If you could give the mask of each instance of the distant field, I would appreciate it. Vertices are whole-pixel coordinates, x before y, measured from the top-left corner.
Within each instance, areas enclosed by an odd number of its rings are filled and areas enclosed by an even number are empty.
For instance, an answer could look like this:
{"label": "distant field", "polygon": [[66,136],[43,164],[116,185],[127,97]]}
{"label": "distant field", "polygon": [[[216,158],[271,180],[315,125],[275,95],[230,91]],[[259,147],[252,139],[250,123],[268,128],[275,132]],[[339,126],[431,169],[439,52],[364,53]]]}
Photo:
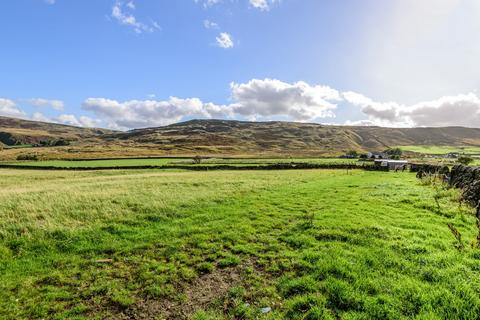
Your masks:
{"label": "distant field", "polygon": [[396,146],[405,151],[409,151],[414,152],[428,154],[434,154],[438,155],[442,154],[455,153],[476,154],[480,154],[480,147],[458,147],[450,146],[452,147],[446,146]]}
{"label": "distant field", "polygon": [[[456,190],[441,190],[420,184],[413,173],[395,173],[335,170],[186,172],[177,170],[53,171],[0,169],[0,319],[130,319],[134,318],[155,319],[382,319],[477,319],[480,312],[480,250],[470,246],[477,234],[472,210],[458,204]],[[446,224],[451,223],[461,234],[465,249],[460,251],[455,248],[456,241]]]}
{"label": "distant field", "polygon": [[136,166],[162,166],[173,162],[185,160],[183,159],[174,159],[170,158],[168,159],[162,158],[164,159],[128,159],[106,160],[81,160],[77,161],[63,160],[30,161],[7,162],[8,164],[12,164],[34,166],[58,167],[75,168],[92,168],[99,167]]}
{"label": "distant field", "polygon": [[18,145],[6,146],[3,148],[8,149],[17,149],[28,148],[32,148],[33,146],[29,144],[26,144],[22,145]]}
{"label": "distant field", "polygon": [[[81,160],[77,161],[61,160],[31,161],[27,161],[5,162],[5,164],[34,166],[68,168],[91,168],[114,167],[160,166],[175,165],[195,165],[193,159],[177,158],[162,158],[160,159],[127,159],[105,160]],[[355,159],[323,158],[312,159],[308,158],[276,159],[272,158],[269,159],[265,158],[249,159],[243,158],[228,159],[213,158],[209,159],[203,159],[199,165],[234,165],[238,166],[245,165],[260,165],[276,163],[285,163],[296,162],[307,163],[334,164],[353,163],[351,164],[360,163]]]}

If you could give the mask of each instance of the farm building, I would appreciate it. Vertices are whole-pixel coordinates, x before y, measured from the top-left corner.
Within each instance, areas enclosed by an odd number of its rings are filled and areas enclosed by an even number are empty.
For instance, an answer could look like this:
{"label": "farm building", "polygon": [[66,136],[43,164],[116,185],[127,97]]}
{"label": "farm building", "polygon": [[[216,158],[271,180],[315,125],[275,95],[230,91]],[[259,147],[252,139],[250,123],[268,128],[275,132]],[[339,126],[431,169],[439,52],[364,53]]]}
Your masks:
{"label": "farm building", "polygon": [[388,167],[389,170],[399,170],[406,169],[408,165],[408,161],[406,160],[400,160],[382,159],[379,159],[375,160],[375,165],[378,166],[384,167]]}

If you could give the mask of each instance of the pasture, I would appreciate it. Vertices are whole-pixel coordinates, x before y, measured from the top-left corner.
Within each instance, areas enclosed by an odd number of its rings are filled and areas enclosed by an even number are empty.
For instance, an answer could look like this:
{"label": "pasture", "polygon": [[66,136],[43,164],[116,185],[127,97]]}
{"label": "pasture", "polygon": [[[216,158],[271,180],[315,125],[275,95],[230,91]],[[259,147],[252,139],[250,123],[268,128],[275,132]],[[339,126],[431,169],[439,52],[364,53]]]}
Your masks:
{"label": "pasture", "polygon": [[192,158],[173,158],[139,158],[84,160],[56,160],[26,161],[0,162],[0,166],[2,164],[22,166],[59,168],[113,168],[118,167],[122,168],[133,167],[160,167],[181,165],[179,166],[198,165],[204,166],[213,165],[230,165],[234,166],[257,165],[265,165],[283,163],[289,163],[293,162],[298,163],[327,164],[362,164],[363,162],[353,159],[329,158],[204,158],[197,164]]}
{"label": "pasture", "polygon": [[[0,169],[0,319],[7,319],[257,319],[476,319],[480,313],[480,250],[471,246],[478,232],[472,210],[458,202],[459,192],[423,184],[411,173],[373,172],[354,170],[221,171],[195,172],[174,170],[52,171]],[[459,242],[446,225],[450,224],[462,234]]]}
{"label": "pasture", "polygon": [[471,154],[480,155],[480,147],[473,147],[467,146],[463,147],[455,146],[396,146],[404,151],[408,151],[417,153],[437,155],[442,155],[450,153],[455,153],[471,155]]}

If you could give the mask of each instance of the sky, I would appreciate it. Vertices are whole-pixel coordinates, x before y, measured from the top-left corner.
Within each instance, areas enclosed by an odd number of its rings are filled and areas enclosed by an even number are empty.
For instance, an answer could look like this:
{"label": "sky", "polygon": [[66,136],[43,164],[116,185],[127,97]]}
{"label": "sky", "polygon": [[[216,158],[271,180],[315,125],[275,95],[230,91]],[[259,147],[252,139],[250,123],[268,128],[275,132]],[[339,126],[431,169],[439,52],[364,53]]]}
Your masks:
{"label": "sky", "polygon": [[80,126],[110,128],[120,130],[160,126],[196,118],[259,121],[281,120],[343,125],[376,125],[393,127],[454,126],[480,127],[480,0],[144,0],[1,0],[0,5],[0,115]]}

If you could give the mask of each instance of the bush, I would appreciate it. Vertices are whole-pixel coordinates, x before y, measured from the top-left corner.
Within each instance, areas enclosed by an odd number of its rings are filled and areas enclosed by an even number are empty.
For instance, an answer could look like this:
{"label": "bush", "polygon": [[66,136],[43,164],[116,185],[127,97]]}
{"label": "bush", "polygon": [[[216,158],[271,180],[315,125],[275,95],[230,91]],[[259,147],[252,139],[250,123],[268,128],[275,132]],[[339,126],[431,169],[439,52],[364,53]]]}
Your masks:
{"label": "bush", "polygon": [[68,140],[60,139],[54,142],[54,146],[66,146],[70,145],[70,142]]}
{"label": "bush", "polygon": [[471,164],[474,160],[472,157],[466,156],[462,156],[457,159],[457,162],[462,164],[467,165]]}
{"label": "bush", "polygon": [[354,150],[350,150],[352,151],[348,151],[346,154],[346,157],[351,158],[357,158],[358,156],[358,152]]}
{"label": "bush", "polygon": [[19,154],[16,159],[20,161],[38,161],[38,156],[35,154]]}
{"label": "bush", "polygon": [[403,151],[399,148],[392,148],[387,150],[386,149],[385,153],[390,156],[391,159],[400,159],[403,154]]}

